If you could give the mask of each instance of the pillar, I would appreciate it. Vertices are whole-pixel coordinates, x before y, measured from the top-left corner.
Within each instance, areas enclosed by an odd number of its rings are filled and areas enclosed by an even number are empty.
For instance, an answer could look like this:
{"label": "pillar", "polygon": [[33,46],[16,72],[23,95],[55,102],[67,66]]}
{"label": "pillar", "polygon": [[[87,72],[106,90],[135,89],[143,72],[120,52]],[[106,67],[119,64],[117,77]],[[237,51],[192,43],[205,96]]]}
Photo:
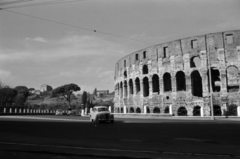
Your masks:
{"label": "pillar", "polygon": [[237,109],[237,116],[240,116],[240,106],[238,106]]}
{"label": "pillar", "polygon": [[17,113],[17,108],[15,108],[15,113]]}
{"label": "pillar", "polygon": [[123,107],[124,111],[124,115],[125,114],[127,113],[126,108],[126,106]]}
{"label": "pillar", "polygon": [[204,117],[204,113],[203,104],[200,109],[200,116],[203,117]]}
{"label": "pillar", "polygon": [[160,93],[160,95],[163,95],[163,89],[164,91],[163,84],[163,80],[162,76],[163,75],[159,76],[159,85],[160,89],[159,87]]}
{"label": "pillar", "polygon": [[9,113],[12,113],[12,108],[9,108]]}
{"label": "pillar", "polygon": [[19,113],[21,113],[21,107],[19,110]]}
{"label": "pillar", "polygon": [[23,113],[25,113],[25,109],[23,109]]}
{"label": "pillar", "polygon": [[144,105],[144,114],[147,114],[147,107],[148,106]]}
{"label": "pillar", "polygon": [[137,95],[136,94],[136,86],[135,79],[132,79],[133,83],[133,96]]}
{"label": "pillar", "polygon": [[172,109],[172,105],[169,105],[169,114],[172,115],[173,113]]}
{"label": "pillar", "polygon": [[4,113],[6,113],[6,108],[4,108]]}
{"label": "pillar", "polygon": [[[111,106],[109,106],[109,111],[111,114]],[[91,109],[92,109],[92,108],[91,107]],[[91,112],[91,111],[90,110],[90,112]]]}
{"label": "pillar", "polygon": [[150,77],[149,80],[149,96],[152,96],[153,90],[152,77]]}
{"label": "pillar", "polygon": [[29,113],[29,109],[27,109],[27,113]]}
{"label": "pillar", "polygon": [[81,110],[81,115],[84,116],[84,109]]}

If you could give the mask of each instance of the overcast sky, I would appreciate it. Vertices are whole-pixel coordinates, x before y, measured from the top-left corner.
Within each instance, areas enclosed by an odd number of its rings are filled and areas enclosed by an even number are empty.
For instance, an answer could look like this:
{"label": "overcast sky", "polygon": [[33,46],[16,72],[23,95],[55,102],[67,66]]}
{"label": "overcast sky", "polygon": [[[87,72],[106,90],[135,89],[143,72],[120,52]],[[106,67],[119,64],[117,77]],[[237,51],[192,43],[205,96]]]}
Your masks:
{"label": "overcast sky", "polygon": [[[67,0],[72,2],[45,5],[18,7],[14,8],[14,6],[26,5],[52,1],[54,0],[27,0],[30,2],[24,2],[5,5],[11,0],[0,0],[0,8],[9,8],[5,10],[0,10],[0,78],[2,82],[13,87],[22,85],[39,89],[42,84],[47,84],[55,88],[64,84],[73,83],[77,84],[81,87],[81,91],[93,92],[94,88],[101,90],[114,90],[114,71],[115,63],[124,56],[141,49],[157,44],[191,36],[230,30],[240,30],[240,0],[77,0]],[[56,22],[51,22],[43,19],[51,20]],[[43,18],[38,20],[36,17]],[[64,25],[59,23],[69,24]]]}

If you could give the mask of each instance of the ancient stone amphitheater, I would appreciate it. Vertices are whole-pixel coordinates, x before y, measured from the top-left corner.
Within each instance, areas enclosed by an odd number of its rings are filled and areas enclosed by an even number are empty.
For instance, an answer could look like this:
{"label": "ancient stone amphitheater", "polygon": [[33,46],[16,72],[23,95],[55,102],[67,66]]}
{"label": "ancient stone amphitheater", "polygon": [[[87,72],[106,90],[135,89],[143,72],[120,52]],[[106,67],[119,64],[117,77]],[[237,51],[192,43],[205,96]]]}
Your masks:
{"label": "ancient stone amphitheater", "polygon": [[117,62],[115,68],[115,97],[114,112],[119,113],[167,113],[179,116],[211,116],[211,96],[213,100],[213,109],[214,115],[224,115],[227,111],[229,115],[240,116],[240,91],[239,87],[240,63],[240,30],[235,30],[190,37],[160,44],[134,52],[124,57]]}

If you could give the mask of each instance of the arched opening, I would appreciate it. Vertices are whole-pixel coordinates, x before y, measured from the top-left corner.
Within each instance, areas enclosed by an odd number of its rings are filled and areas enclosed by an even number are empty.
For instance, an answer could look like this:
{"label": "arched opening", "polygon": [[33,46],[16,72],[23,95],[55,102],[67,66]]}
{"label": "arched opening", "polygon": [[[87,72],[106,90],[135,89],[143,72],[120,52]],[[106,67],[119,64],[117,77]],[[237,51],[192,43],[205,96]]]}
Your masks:
{"label": "arched opening", "polygon": [[135,82],[136,90],[136,95],[139,91],[140,93],[140,82],[139,78],[136,78]]}
{"label": "arched opening", "polygon": [[136,109],[136,113],[141,113],[141,109],[139,107]]}
{"label": "arched opening", "polygon": [[123,85],[121,81],[120,86],[120,95],[122,99],[123,96]]}
{"label": "arched opening", "polygon": [[201,59],[197,56],[195,56],[191,58],[190,61],[190,66],[191,68],[200,67],[201,65]]}
{"label": "arched opening", "polygon": [[143,67],[143,74],[148,74],[148,67],[149,66],[145,65]]}
{"label": "arched opening", "polygon": [[127,78],[127,71],[124,71],[124,78]]}
{"label": "arched opening", "polygon": [[117,113],[120,113],[120,108],[118,106],[117,111]]}
{"label": "arched opening", "polygon": [[144,77],[143,82],[143,96],[145,97],[149,96],[149,81],[147,77]]}
{"label": "arched opening", "polygon": [[227,91],[230,92],[238,92],[239,90],[239,81],[238,72],[238,68],[235,66],[229,66],[227,69]]}
{"label": "arched opening", "polygon": [[122,106],[121,109],[121,113],[125,112],[124,111]]}
{"label": "arched opening", "polygon": [[[211,70],[211,78],[212,82],[211,83],[212,87],[212,91],[215,92],[220,92],[221,86],[220,88],[221,83],[220,78],[220,73],[218,69],[214,67],[212,67]],[[210,82],[209,73],[209,69],[207,73],[208,77],[208,86],[210,92]]]}
{"label": "arched opening", "polygon": [[157,92],[159,95],[159,79],[158,75],[154,74],[152,78],[152,80],[153,92]]}
{"label": "arched opening", "polygon": [[170,73],[165,73],[163,76],[164,87],[164,91],[167,92],[172,90],[171,81],[171,77]]}
{"label": "arched opening", "polygon": [[180,107],[178,110],[177,114],[179,115],[177,116],[187,116],[187,111],[185,107]]}
{"label": "arched opening", "polygon": [[221,108],[220,106],[216,105],[213,106],[214,116],[221,116],[222,115]]}
{"label": "arched opening", "polygon": [[129,81],[129,88],[130,92],[129,90],[130,94],[133,94],[133,82],[131,78]]}
{"label": "arched opening", "polygon": [[193,96],[202,97],[202,91],[203,93],[202,88],[202,79],[198,71],[196,71],[196,70],[192,72],[191,75],[192,92],[192,94]]}
{"label": "arched opening", "polygon": [[132,106],[130,109],[130,113],[134,113],[134,108]]}
{"label": "arched opening", "polygon": [[150,113],[150,110],[148,106],[147,109],[147,113]]}
{"label": "arched opening", "polygon": [[169,113],[169,106],[168,106],[164,109],[164,113]]}
{"label": "arched opening", "polygon": [[231,116],[237,116],[237,105],[231,104],[233,105],[228,106],[228,115]]}
{"label": "arched opening", "polygon": [[200,116],[201,114],[201,107],[199,106],[195,106],[193,110],[193,116]]}
{"label": "arched opening", "polygon": [[176,83],[177,91],[186,91],[186,84],[185,75],[183,71],[179,71],[178,73],[177,71],[176,78]]}
{"label": "arched opening", "polygon": [[126,98],[128,96],[128,92],[127,89],[128,89],[127,85],[127,81],[124,81],[124,94]]}
{"label": "arched opening", "polygon": [[160,113],[160,108],[156,107],[154,107],[153,112],[154,113]]}

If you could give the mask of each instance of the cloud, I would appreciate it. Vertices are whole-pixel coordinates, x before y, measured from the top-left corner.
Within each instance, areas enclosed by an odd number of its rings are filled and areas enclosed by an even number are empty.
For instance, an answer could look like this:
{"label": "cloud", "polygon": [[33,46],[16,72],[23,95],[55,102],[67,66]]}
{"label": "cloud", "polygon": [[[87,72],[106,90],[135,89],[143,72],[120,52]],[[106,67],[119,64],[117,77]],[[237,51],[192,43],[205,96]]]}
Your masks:
{"label": "cloud", "polygon": [[8,78],[11,74],[11,72],[2,70],[0,70],[0,79],[6,80],[4,79]]}
{"label": "cloud", "polygon": [[36,37],[34,38],[27,38],[25,39],[31,41],[42,42],[44,43],[49,42],[44,38],[40,37]]}

